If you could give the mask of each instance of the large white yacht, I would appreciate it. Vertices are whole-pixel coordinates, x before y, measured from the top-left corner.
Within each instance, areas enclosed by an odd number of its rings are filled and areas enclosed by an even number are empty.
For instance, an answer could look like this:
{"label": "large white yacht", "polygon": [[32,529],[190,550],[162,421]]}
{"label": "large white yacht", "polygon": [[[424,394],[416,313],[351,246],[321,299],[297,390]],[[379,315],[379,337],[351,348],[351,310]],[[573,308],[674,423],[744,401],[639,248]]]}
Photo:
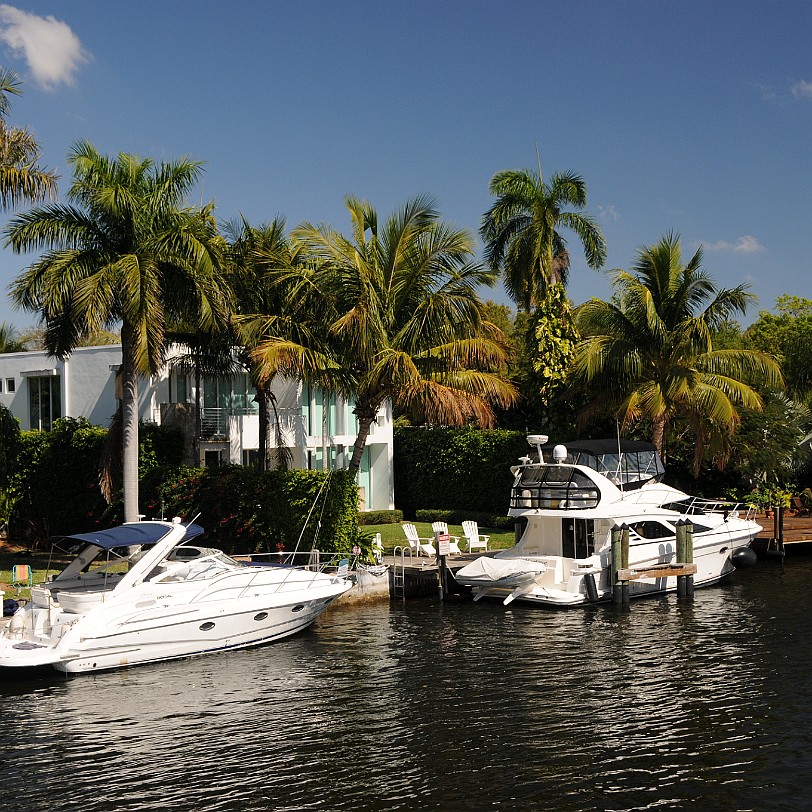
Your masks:
{"label": "large white yacht", "polygon": [[102,531],[65,537],[61,542],[76,549],[75,557],[61,573],[32,588],[30,601],[20,606],[0,633],[0,668],[48,666],[66,672],[94,671],[259,645],[286,637],[309,626],[334,600],[353,586],[348,579],[309,568],[280,565],[255,565],[234,560],[219,550],[188,543],[204,532],[197,524],[184,525],[179,520],[130,523]]}
{"label": "large white yacht", "polygon": [[500,597],[506,605],[515,599],[553,606],[571,606],[613,599],[612,528],[628,528],[628,597],[637,597],[677,590],[677,575],[668,575],[669,565],[676,565],[678,522],[693,524],[693,586],[700,587],[715,583],[739,566],[753,565],[756,556],[748,546],[762,528],[735,505],[694,498],[661,482],[665,469],[653,445],[642,441],[614,440],[587,441],[551,446],[544,435],[530,435],[527,439],[536,452],[522,458],[515,467],[509,514],[525,525],[516,547],[479,557],[454,573],[457,582],[472,589],[475,600],[488,596]]}

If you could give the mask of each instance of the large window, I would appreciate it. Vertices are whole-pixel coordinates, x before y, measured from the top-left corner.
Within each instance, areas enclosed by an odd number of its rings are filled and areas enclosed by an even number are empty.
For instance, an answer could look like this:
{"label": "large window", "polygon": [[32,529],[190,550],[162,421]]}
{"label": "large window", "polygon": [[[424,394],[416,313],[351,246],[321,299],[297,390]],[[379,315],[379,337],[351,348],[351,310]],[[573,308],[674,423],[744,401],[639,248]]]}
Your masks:
{"label": "large window", "polygon": [[53,421],[61,417],[61,379],[57,376],[28,377],[29,398],[30,428],[48,431],[52,428]]}

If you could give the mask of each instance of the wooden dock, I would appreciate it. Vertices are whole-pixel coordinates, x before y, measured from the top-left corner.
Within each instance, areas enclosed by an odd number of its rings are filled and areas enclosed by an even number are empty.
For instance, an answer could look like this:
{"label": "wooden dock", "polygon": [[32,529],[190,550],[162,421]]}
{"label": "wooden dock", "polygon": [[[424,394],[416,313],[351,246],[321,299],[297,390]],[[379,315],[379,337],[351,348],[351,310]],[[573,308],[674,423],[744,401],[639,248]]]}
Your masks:
{"label": "wooden dock", "polygon": [[791,515],[784,512],[779,521],[776,517],[758,517],[754,520],[762,527],[762,531],[758,534],[752,545],[753,549],[760,553],[781,555],[786,551],[797,553],[812,552],[812,516],[805,516]]}

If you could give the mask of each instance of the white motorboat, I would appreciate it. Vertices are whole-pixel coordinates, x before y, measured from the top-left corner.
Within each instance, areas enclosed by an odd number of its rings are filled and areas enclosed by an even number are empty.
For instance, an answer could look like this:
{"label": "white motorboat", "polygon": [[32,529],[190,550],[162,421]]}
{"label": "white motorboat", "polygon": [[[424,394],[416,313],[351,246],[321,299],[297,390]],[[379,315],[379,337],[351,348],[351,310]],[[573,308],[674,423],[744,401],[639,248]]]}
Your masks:
{"label": "white motorboat", "polygon": [[197,524],[184,525],[178,520],[129,523],[108,530],[65,537],[63,541],[79,551],[64,571],[31,589],[31,600],[20,607],[0,633],[0,668],[49,666],[69,673],[101,670],[259,645],[281,639],[306,628],[337,598],[353,586],[350,580],[312,568],[236,561],[219,550],[188,543],[204,532]]}
{"label": "white motorboat", "polygon": [[633,577],[628,581],[629,598],[677,590],[677,575],[668,575],[669,565],[677,565],[677,523],[692,523],[694,587],[712,585],[739,567],[750,566],[757,560],[749,545],[762,528],[737,505],[694,498],[661,482],[665,470],[653,444],[638,441],[616,440],[585,441],[551,447],[543,435],[529,435],[528,440],[537,453],[520,458],[520,464],[510,469],[514,475],[509,514],[526,524],[516,547],[479,557],[453,574],[458,583],[471,588],[475,600],[487,596],[501,597],[505,604],[518,600],[553,606],[571,606],[613,599],[612,529],[626,526],[629,534],[628,565]]}

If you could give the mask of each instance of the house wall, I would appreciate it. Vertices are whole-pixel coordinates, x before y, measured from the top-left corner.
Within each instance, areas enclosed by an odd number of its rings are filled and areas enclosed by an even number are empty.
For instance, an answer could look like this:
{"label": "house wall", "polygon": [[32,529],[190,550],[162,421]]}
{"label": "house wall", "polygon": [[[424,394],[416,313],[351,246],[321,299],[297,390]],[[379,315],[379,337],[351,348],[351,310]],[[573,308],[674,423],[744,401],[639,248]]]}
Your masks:
{"label": "house wall", "polygon": [[[116,390],[116,373],[121,363],[121,345],[77,348],[64,362],[48,357],[45,352],[33,352],[0,354],[0,401],[19,419],[22,430],[31,430],[29,401],[31,377],[59,377],[61,389],[61,417],[86,417],[93,425],[108,426],[117,409]],[[323,434],[322,394],[293,379],[274,380],[273,388],[285,444],[291,450],[294,467],[324,469],[323,444],[327,445],[327,465],[330,469],[348,467],[358,423],[352,412],[352,404],[340,398],[327,399],[327,435]],[[366,509],[392,509],[394,505],[393,466],[392,461],[393,435],[391,409],[388,403],[371,427],[364,464],[358,482],[364,488]],[[256,414],[227,415],[227,436],[201,443],[201,458],[205,459],[205,450],[219,450],[223,461],[241,464],[244,451],[259,447],[259,420]],[[142,420],[160,423],[171,408],[170,374],[171,356],[170,362],[158,376],[139,380],[139,414]],[[187,402],[194,402],[193,376],[187,376]],[[14,380],[14,392],[8,392],[8,380]]]}

